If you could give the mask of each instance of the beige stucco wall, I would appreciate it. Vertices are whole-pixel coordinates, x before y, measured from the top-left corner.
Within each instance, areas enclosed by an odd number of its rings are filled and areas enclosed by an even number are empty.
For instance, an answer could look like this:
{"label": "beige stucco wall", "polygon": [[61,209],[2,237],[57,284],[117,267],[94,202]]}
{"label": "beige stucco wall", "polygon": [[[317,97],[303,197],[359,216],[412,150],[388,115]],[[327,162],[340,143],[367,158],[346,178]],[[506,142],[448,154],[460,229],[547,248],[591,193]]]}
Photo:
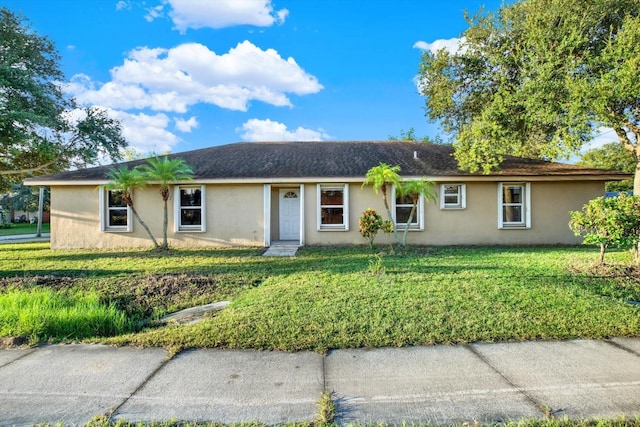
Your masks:
{"label": "beige stucco wall", "polygon": [[[531,182],[531,229],[498,229],[498,183],[494,182],[466,183],[466,209],[456,210],[441,210],[438,202],[425,204],[424,231],[409,231],[408,242],[412,244],[432,245],[500,245],[523,244],[579,244],[581,239],[573,235],[568,226],[570,210],[580,210],[585,203],[604,194],[604,182]],[[358,219],[362,212],[369,207],[375,209],[386,219],[387,217],[381,194],[375,195],[370,187],[361,188],[360,184],[350,184],[350,206],[349,231],[318,231],[315,214],[317,206],[315,185],[307,185],[305,195],[306,211],[314,213],[305,226],[305,243],[311,245],[342,244],[363,244],[367,242],[358,232]],[[376,238],[376,243],[393,243],[393,236],[380,233]]]}
{"label": "beige stucco wall", "polygon": [[[263,214],[263,185],[209,185],[205,187],[206,197],[206,232],[174,232],[174,219],[173,192],[168,207],[168,236],[169,244],[174,247],[231,246],[239,245],[254,246],[262,246],[264,233]],[[53,249],[80,248],[152,247],[152,243],[141,225],[134,220],[133,232],[103,232],[100,228],[100,190],[95,187],[81,186],[60,186],[51,188],[51,245]],[[141,190],[136,190],[134,197],[135,205],[141,217],[147,224],[158,241],[161,242],[163,215],[162,202],[156,186]]]}
{"label": "beige stucco wall", "polygon": [[[586,202],[604,193],[604,182],[531,182],[531,229],[498,230],[497,182],[466,182],[466,210],[440,210],[439,202],[425,204],[424,231],[409,231],[409,244],[444,245],[576,244],[581,242],[568,228],[569,210],[580,210]],[[173,198],[169,203],[169,244],[175,247],[244,246],[262,246],[264,241],[264,186],[260,184],[234,185],[211,184],[206,186],[206,232],[175,232]],[[104,232],[100,230],[99,190],[94,186],[53,186],[51,193],[51,243],[53,249],[82,248],[152,247],[151,243],[141,225],[134,221],[133,232]],[[349,188],[349,231],[317,231],[317,184],[304,184],[304,242],[309,245],[350,244],[365,244],[366,240],[358,232],[358,218],[365,209],[373,208],[387,218],[381,196],[374,194],[370,187],[361,188],[360,183],[350,183]],[[136,207],[159,241],[162,234],[162,206],[157,186],[135,192]],[[269,196],[271,207],[269,226],[272,240],[278,240],[278,189],[298,187],[298,185],[272,185]],[[394,237],[380,233],[375,243],[391,243]]]}

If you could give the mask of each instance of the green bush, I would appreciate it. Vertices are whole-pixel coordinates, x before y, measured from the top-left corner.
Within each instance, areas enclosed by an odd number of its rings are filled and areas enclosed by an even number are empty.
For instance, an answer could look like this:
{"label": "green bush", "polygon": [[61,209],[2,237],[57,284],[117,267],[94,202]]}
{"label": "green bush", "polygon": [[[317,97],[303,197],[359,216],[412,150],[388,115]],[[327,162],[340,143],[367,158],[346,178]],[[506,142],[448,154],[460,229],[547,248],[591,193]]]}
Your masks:
{"label": "green bush", "polygon": [[373,247],[373,243],[378,231],[382,230],[383,232],[388,233],[393,232],[393,223],[390,221],[383,220],[381,215],[379,215],[375,209],[367,208],[359,219],[359,231],[362,236],[368,240],[370,247]]}
{"label": "green bush", "polygon": [[28,337],[34,342],[51,340],[56,341],[70,339],[81,339],[90,337],[109,336],[125,333],[133,330],[133,322],[127,319],[124,313],[116,309],[114,305],[106,305],[101,303],[97,292],[79,292],[71,293],[57,292],[47,289],[40,289],[22,290],[14,289],[0,295],[0,336],[19,336]]}
{"label": "green bush", "polygon": [[621,194],[620,196],[611,198],[599,197],[584,205],[583,210],[570,212],[571,218],[569,225],[575,235],[584,236],[583,244],[595,244],[600,246],[600,264],[604,263],[605,252],[610,247],[617,247],[634,250],[634,261],[638,263],[638,245],[640,241],[640,197]]}
{"label": "green bush", "polygon": [[373,246],[373,242],[377,233],[382,226],[383,221],[382,216],[377,213],[374,209],[369,208],[364,211],[362,215],[359,219],[359,231],[362,236],[368,240],[370,246]]}

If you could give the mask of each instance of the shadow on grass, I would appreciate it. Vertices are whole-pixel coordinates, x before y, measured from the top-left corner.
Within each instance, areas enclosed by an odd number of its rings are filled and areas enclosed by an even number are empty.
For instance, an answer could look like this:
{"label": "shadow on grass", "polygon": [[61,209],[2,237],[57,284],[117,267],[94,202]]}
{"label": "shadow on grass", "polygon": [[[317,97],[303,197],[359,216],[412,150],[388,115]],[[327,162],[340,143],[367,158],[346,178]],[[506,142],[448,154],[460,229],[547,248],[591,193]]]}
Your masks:
{"label": "shadow on grass", "polygon": [[106,277],[128,275],[136,273],[134,270],[97,270],[75,269],[62,269],[60,270],[8,270],[0,271],[0,279],[5,278],[25,278],[46,277],[54,279],[57,278],[66,278],[70,277],[75,278]]}
{"label": "shadow on grass", "polygon": [[[0,277],[15,277],[48,275],[87,278],[115,277],[124,275],[141,276],[148,274],[196,274],[212,276],[223,275],[236,275],[242,279],[251,278],[262,280],[270,277],[313,272],[332,274],[370,273],[371,264],[381,252],[367,250],[364,246],[312,247],[302,247],[297,256],[289,258],[261,257],[264,248],[172,249],[163,253],[152,249],[135,249],[122,251],[104,250],[78,251],[52,251],[47,248],[30,246],[23,249],[35,251],[30,260],[35,266],[39,260],[55,265],[50,269],[32,270],[15,268],[3,271],[0,266]],[[382,264],[388,275],[416,274],[434,274],[466,279],[485,276],[496,278],[496,273],[506,280],[510,276],[558,278],[559,272],[543,271],[535,266],[528,268],[520,262],[529,253],[540,253],[540,247],[426,247],[418,246],[394,254],[382,252]],[[552,246],[549,251],[558,255],[593,250],[585,247],[566,247]],[[99,265],[92,269],[90,261],[115,259],[114,265],[106,265],[101,269]],[[87,268],[75,265],[71,263],[87,261]],[[474,257],[462,260],[470,252]],[[3,257],[0,248],[0,262]],[[506,272],[500,275],[500,269]],[[61,268],[54,268],[57,263]]]}
{"label": "shadow on grass", "polygon": [[[209,256],[217,258],[237,258],[257,256],[261,255],[263,250],[253,249],[226,249],[198,250],[170,249],[167,251],[161,251],[153,249],[146,249],[121,251],[105,250],[96,250],[84,251],[80,253],[63,251],[48,251],[36,257],[49,260],[54,259],[62,261],[78,261],[104,259],[165,259],[182,258],[190,256],[200,256],[204,257]],[[30,250],[26,248],[23,250]]]}

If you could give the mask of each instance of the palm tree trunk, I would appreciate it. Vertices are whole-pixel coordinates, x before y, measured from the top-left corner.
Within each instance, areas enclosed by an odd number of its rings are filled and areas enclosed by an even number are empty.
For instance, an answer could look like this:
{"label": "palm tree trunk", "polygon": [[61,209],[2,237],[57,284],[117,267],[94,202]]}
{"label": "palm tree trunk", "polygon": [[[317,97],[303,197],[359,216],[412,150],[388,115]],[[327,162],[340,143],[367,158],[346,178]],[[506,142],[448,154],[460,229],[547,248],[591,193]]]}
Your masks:
{"label": "palm tree trunk", "polygon": [[153,243],[155,249],[159,249],[159,245],[146,223],[144,222],[132,204],[129,205],[129,206],[136,219],[146,231]]}
{"label": "palm tree trunk", "polygon": [[405,225],[405,230],[404,230],[402,243],[403,247],[406,247],[407,243],[407,239],[409,228],[411,223],[417,207],[417,203],[414,201],[409,217],[406,224]]}
{"label": "palm tree trunk", "polygon": [[395,224],[391,210],[388,203],[387,198],[386,185],[381,188],[382,193],[384,205],[386,209],[388,216],[389,220],[393,225],[393,229],[394,239],[397,245],[400,243],[397,233],[397,228]]}
{"label": "palm tree trunk", "polygon": [[164,208],[163,223],[163,238],[162,249],[167,251],[168,247],[167,231],[168,227],[168,212],[167,201],[168,200],[163,197]]}

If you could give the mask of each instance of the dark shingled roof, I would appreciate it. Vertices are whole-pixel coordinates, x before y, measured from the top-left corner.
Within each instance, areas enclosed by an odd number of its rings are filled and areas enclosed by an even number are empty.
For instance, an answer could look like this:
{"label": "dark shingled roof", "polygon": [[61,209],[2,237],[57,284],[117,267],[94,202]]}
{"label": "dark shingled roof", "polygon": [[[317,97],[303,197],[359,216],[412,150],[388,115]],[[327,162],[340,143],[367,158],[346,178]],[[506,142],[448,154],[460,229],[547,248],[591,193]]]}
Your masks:
{"label": "dark shingled roof", "polygon": [[[401,176],[458,177],[477,175],[459,170],[451,146],[399,141],[369,141],[335,142],[273,142],[237,143],[172,154],[168,157],[183,159],[194,169],[194,179],[232,179],[337,178],[364,177],[367,171],[381,162],[401,166]],[[626,179],[628,174],[540,160],[507,157],[500,170],[491,175],[524,176],[619,176]],[[106,173],[114,166],[110,165],[60,173],[33,179],[39,181],[65,181],[106,180]],[[145,161],[140,160],[126,163],[131,168]]]}

